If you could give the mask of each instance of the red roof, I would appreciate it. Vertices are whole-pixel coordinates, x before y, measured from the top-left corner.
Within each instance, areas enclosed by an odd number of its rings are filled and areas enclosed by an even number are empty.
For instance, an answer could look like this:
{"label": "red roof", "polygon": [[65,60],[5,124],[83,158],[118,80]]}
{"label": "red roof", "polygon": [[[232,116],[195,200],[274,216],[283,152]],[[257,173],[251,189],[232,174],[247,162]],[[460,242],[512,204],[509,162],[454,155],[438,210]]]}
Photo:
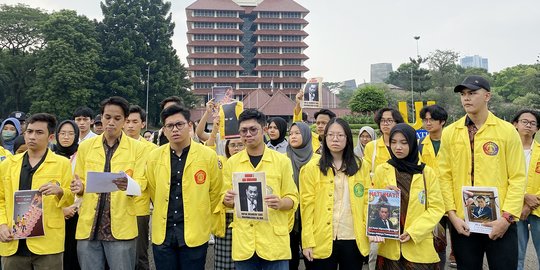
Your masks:
{"label": "red roof", "polygon": [[299,4],[292,0],[265,0],[252,10],[255,12],[267,11],[284,12],[296,12],[309,13],[309,10],[308,10]]}
{"label": "red roof", "polygon": [[258,54],[253,58],[258,59],[309,59],[309,57],[304,54]]}
{"label": "red roof", "polygon": [[[266,115],[290,115],[294,111],[295,103],[292,99],[287,96],[279,89],[276,93],[274,90],[274,93],[270,99],[263,105],[258,109]],[[295,92],[296,92],[300,89],[296,89]],[[244,106],[246,104],[244,101]]]}
{"label": "red roof", "polygon": [[[260,89],[256,89],[258,90],[253,91],[246,96],[243,100],[242,102],[243,102],[245,108],[259,108],[269,101],[270,97],[264,90]],[[240,90],[236,90],[237,92]]]}
{"label": "red roof", "polygon": [[197,0],[192,4],[187,7],[186,10],[217,10],[237,11],[241,11],[245,10],[231,0]]}

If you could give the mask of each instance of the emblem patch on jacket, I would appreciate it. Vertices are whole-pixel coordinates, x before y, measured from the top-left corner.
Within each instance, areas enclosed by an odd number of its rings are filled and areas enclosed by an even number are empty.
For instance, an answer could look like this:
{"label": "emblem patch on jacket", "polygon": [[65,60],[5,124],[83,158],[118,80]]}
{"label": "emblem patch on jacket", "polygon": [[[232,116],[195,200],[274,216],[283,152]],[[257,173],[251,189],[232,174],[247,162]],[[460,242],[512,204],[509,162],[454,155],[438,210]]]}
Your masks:
{"label": "emblem patch on jacket", "polygon": [[486,142],[483,146],[483,149],[484,153],[490,156],[494,156],[498,154],[499,150],[499,146],[495,143],[491,141],[490,142]]}
{"label": "emblem patch on jacket", "polygon": [[425,204],[426,201],[425,190],[423,190],[419,192],[418,195],[419,202],[422,204]]}
{"label": "emblem patch on jacket", "polygon": [[539,174],[540,174],[540,162],[537,162],[536,165],[535,172]]}
{"label": "emblem patch on jacket", "polygon": [[354,185],[354,193],[356,197],[360,197],[360,198],[364,196],[365,189],[363,185],[360,183],[358,183]]}
{"label": "emblem patch on jacket", "polygon": [[206,172],[202,170],[200,170],[196,172],[194,176],[195,182],[198,184],[204,184],[206,180]]}

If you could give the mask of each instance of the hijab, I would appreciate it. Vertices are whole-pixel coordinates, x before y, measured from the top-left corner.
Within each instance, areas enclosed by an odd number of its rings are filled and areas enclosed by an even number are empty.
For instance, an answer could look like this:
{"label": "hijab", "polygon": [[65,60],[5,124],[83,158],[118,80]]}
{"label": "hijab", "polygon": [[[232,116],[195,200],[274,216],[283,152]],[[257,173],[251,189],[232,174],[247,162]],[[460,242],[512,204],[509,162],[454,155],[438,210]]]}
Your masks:
{"label": "hijab", "polygon": [[294,122],[291,127],[295,125],[299,128],[301,134],[302,140],[302,144],[298,148],[294,148],[289,144],[287,147],[287,154],[291,160],[293,169],[293,178],[297,186],[299,185],[299,174],[300,168],[304,165],[309,162],[313,154],[312,143],[312,138],[311,131],[309,127],[306,123],[300,122]]}
{"label": "hijab", "polygon": [[375,140],[377,139],[376,134],[374,129],[369,126],[365,126],[361,128],[358,135],[358,143],[356,147],[354,149],[354,153],[358,158],[362,158],[364,156],[364,152],[365,146],[362,145],[360,141],[360,136],[361,136],[363,132],[367,132],[371,137],[371,140]]}
{"label": "hijab", "polygon": [[270,139],[270,143],[274,146],[278,146],[277,145],[285,140],[285,138],[287,130],[287,123],[283,118],[279,117],[274,117],[270,119],[269,123],[273,123],[276,125],[279,132],[279,137],[275,140]]}
{"label": "hijab", "polygon": [[3,121],[0,127],[0,132],[4,130],[3,129],[6,124],[10,124],[14,126],[16,130],[15,136],[10,140],[2,140],[3,146],[4,148],[14,154],[16,150],[14,147],[15,140],[18,136],[22,134],[21,127],[19,120],[15,118],[7,118],[7,119]]}
{"label": "hijab", "polygon": [[[62,122],[58,126],[55,133],[56,140],[56,144],[54,149],[56,154],[63,156],[69,159],[74,154],[77,152],[79,144],[79,129],[77,125],[74,121],[70,120],[66,120]],[[71,146],[65,147],[60,144],[59,132],[63,125],[66,125],[64,124],[69,124],[73,126],[75,134],[74,140]]]}
{"label": "hijab", "polygon": [[391,157],[387,162],[396,168],[400,172],[404,172],[412,174],[417,174],[422,173],[425,166],[424,162],[418,165],[419,161],[418,145],[416,137],[416,131],[409,125],[405,123],[400,123],[394,126],[390,132],[390,145],[394,135],[398,133],[403,134],[406,139],[409,146],[409,153],[405,158],[401,159],[397,158],[392,151],[390,147],[389,150]]}

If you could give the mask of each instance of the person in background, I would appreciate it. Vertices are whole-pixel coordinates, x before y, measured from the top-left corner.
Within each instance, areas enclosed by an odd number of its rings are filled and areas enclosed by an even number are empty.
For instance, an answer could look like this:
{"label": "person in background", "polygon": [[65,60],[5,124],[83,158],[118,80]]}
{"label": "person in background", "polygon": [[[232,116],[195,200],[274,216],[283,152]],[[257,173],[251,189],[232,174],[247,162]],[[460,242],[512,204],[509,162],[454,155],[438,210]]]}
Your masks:
{"label": "person in background", "polygon": [[[24,153],[28,148],[25,142],[24,137],[25,136],[21,135],[16,138],[15,138],[13,146],[14,146],[15,154],[17,154]],[[24,132],[23,133],[24,135]]]}
{"label": "person in background", "polygon": [[94,122],[94,133],[98,134],[96,135],[100,135],[102,134],[104,130],[103,129],[103,124],[101,118],[101,114],[99,114],[95,117]]}
{"label": "person in background", "polygon": [[12,154],[16,153],[16,149],[14,149],[14,142],[17,137],[22,134],[21,126],[19,121],[15,118],[7,118],[7,119],[3,121],[1,126],[0,127],[2,139],[2,147],[8,151]]}
{"label": "person in background", "polygon": [[[169,96],[161,101],[160,104],[160,112],[164,110],[166,108],[176,104],[176,105],[183,106],[184,102],[182,98],[177,96]],[[155,144],[159,146],[163,145],[167,143],[168,143],[167,139],[163,132],[163,128],[161,128],[153,134],[152,141]]]}
{"label": "person in background", "polygon": [[268,122],[268,129],[267,133],[270,139],[266,145],[271,149],[277,151],[281,153],[286,153],[287,149],[288,143],[286,139],[287,127],[287,122],[283,118],[279,117],[272,117]]}
{"label": "person in background", "polygon": [[355,156],[361,159],[364,157],[364,151],[366,146],[369,142],[377,139],[376,134],[374,129],[368,126],[365,126],[360,129],[358,137],[358,143],[356,147],[354,149]]}
{"label": "person in background", "polygon": [[92,133],[91,127],[94,123],[93,116],[94,118],[94,113],[90,108],[86,107],[79,107],[74,111],[73,115],[73,119],[77,124],[79,128],[80,133],[79,136],[79,143],[87,139],[97,136],[93,131]]}
{"label": "person in background", "polygon": [[[196,130],[196,135],[201,142],[205,142],[208,146],[208,141],[213,141],[210,144],[214,145],[214,148],[218,156],[224,156],[225,146],[225,141],[220,138],[219,133],[219,125],[214,125],[217,123],[219,124],[219,116],[215,114],[219,111],[219,107],[212,98],[206,104],[206,109],[203,115],[199,121],[199,125],[197,125]],[[210,117],[214,117],[213,122],[212,131],[209,133],[205,132],[206,123]]]}
{"label": "person in background", "polygon": [[144,139],[150,142],[152,142],[152,137],[151,139],[153,132],[152,130],[146,130],[143,134]]}
{"label": "person in background", "polygon": [[525,109],[518,112],[513,119],[512,123],[520,135],[521,140],[526,163],[526,181],[527,185],[524,197],[523,208],[520,219],[517,223],[518,243],[518,270],[525,270],[525,260],[528,242],[529,242],[529,227],[537,257],[540,258],[540,208],[537,207],[540,206],[540,176],[538,164],[540,164],[540,143],[534,140],[535,136],[539,129],[540,117],[540,111]]}

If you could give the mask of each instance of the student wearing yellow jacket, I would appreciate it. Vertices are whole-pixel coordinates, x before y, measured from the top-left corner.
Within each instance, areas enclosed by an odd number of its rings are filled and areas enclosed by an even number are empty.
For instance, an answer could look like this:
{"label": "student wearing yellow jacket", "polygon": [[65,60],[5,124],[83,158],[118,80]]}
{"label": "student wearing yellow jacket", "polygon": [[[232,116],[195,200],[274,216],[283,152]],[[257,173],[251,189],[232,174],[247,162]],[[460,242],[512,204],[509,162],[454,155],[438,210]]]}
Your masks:
{"label": "student wearing yellow jacket", "polygon": [[539,129],[538,123],[540,123],[540,112],[528,109],[524,109],[519,111],[512,120],[514,126],[520,135],[524,154],[526,162],[526,177],[527,187],[525,193],[522,213],[520,219],[517,223],[518,241],[519,248],[518,251],[518,270],[523,270],[525,266],[525,260],[528,242],[529,242],[529,226],[537,257],[540,258],[540,208],[537,207],[540,206],[540,143],[534,140],[535,135]]}
{"label": "student wearing yellow jacket", "polygon": [[239,195],[231,189],[233,172],[265,172],[268,195],[264,199],[263,206],[268,208],[269,221],[259,221],[235,218],[231,226],[233,230],[232,254],[236,269],[240,270],[249,269],[288,269],[288,261],[291,257],[289,238],[289,218],[294,212],[298,205],[298,192],[293,179],[293,173],[290,160],[284,155],[266,147],[263,140],[265,130],[265,115],[253,108],[243,111],[239,118],[239,132],[246,149],[233,156],[228,160],[223,169],[224,186],[223,193],[223,204],[229,208],[240,207],[234,205],[234,198]]}
{"label": "student wearing yellow jacket", "polygon": [[71,185],[72,191],[82,197],[83,201],[79,211],[79,219],[76,233],[78,257],[82,270],[96,270],[103,269],[106,261],[111,270],[120,269],[134,269],[136,260],[136,238],[138,234],[135,201],[135,197],[126,195],[127,183],[127,178],[119,178],[112,181],[120,190],[107,193],[89,193],[85,191],[87,172],[124,172],[134,179],[140,186],[143,192],[146,188],[146,181],[144,177],[146,158],[142,144],[123,133],[122,129],[129,114],[129,103],[122,97],[111,97],[104,100],[101,104],[102,121],[104,128],[104,134],[83,141],[79,146],[75,170],[75,179]]}
{"label": "student wearing yellow jacket", "polygon": [[[460,93],[461,102],[466,112],[465,116],[443,130],[442,143],[439,155],[439,169],[442,192],[446,210],[449,218],[452,223],[451,234],[457,265],[463,269],[482,269],[484,253],[486,253],[490,269],[515,269],[517,265],[518,251],[517,230],[515,222],[521,213],[525,187],[525,164],[522,145],[518,133],[511,124],[498,118],[488,110],[488,102],[491,98],[490,87],[487,80],[479,76],[469,76],[453,90]],[[462,186],[496,187],[498,191],[501,214],[501,218],[484,224],[493,228],[490,235],[470,233],[469,227],[464,221]]]}
{"label": "student wearing yellow jacket", "polygon": [[300,182],[302,232],[302,242],[303,254],[311,263],[312,269],[361,269],[364,259],[369,253],[369,244],[366,234],[365,211],[364,213],[365,188],[369,183],[368,169],[355,157],[352,133],[347,122],[340,118],[333,118],[328,124],[325,131],[325,139],[322,144],[322,154],[320,158],[313,159],[301,169]]}
{"label": "student wearing yellow jacket", "polygon": [[430,133],[419,141],[419,149],[421,161],[436,171],[438,170],[438,160],[437,162],[438,154],[440,149],[442,132],[447,120],[448,115],[444,108],[438,105],[432,105],[421,108],[420,114],[423,123],[423,127]]}
{"label": "student wearing yellow jacket", "polygon": [[[73,201],[73,195],[69,189],[69,184],[72,178],[71,167],[69,160],[48,150],[48,143],[54,139],[54,132],[56,125],[56,119],[51,114],[37,113],[28,119],[28,126],[24,134],[28,148],[27,152],[10,157],[0,164],[0,173],[2,181],[0,185],[0,252],[4,269],[62,269],[63,262],[62,258],[64,250],[65,225],[62,208],[70,205]],[[43,228],[44,236],[22,240],[14,240],[13,225],[14,209],[14,193],[21,190],[38,190],[41,194],[41,201],[43,212]],[[29,226],[33,217],[29,216],[27,224]],[[31,211],[28,211],[25,215],[31,215]]]}
{"label": "student wearing yellow jacket", "polygon": [[432,231],[439,222],[444,213],[444,204],[441,198],[439,182],[434,171],[429,167],[419,162],[418,147],[415,130],[409,124],[401,123],[392,128],[389,136],[391,152],[391,160],[377,167],[375,174],[375,188],[380,189],[388,188],[400,191],[401,197],[400,218],[399,222],[401,235],[398,240],[390,240],[382,241],[381,237],[369,237],[373,242],[381,242],[378,250],[377,269],[438,269],[439,257],[434,247]]}
{"label": "student wearing yellow jacket", "polygon": [[154,259],[157,269],[205,269],[206,255],[212,224],[212,212],[221,201],[222,180],[217,155],[213,150],[192,140],[188,131],[192,128],[189,111],[177,105],[173,105],[164,109],[161,114],[161,118],[164,125],[163,131],[169,142],[150,153],[146,173],[149,191],[154,207],[152,226],[152,238]]}

